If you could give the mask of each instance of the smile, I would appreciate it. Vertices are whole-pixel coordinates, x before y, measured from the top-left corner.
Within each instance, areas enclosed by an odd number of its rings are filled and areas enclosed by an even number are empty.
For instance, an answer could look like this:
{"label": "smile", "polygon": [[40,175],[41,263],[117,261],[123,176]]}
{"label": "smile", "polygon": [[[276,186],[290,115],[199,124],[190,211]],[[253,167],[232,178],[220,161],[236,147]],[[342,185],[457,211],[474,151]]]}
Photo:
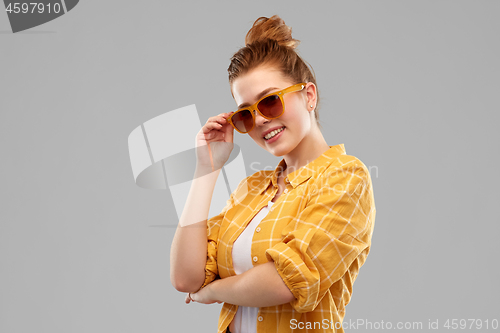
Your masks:
{"label": "smile", "polygon": [[273,138],[274,138],[280,135],[278,134],[282,132],[285,130],[285,126],[283,126],[283,127],[277,130],[271,132],[267,134],[264,138],[267,141],[274,141]]}

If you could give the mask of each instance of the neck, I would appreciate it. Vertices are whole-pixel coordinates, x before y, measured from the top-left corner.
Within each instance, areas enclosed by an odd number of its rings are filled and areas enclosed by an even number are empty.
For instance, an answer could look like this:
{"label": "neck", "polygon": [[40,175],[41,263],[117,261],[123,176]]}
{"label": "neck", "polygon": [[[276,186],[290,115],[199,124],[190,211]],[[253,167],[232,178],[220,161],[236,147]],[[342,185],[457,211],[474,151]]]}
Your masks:
{"label": "neck", "polygon": [[284,156],[286,166],[282,173],[285,176],[301,168],[317,158],[327,151],[331,147],[326,142],[319,128],[315,127],[315,129],[305,136],[301,142],[290,152]]}

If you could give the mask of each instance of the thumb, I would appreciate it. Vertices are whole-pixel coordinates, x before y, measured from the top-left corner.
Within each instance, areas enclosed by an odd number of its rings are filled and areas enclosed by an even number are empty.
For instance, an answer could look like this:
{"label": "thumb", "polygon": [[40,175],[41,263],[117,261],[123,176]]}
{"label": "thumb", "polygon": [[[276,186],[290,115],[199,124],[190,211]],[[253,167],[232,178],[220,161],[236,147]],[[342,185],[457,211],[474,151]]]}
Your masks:
{"label": "thumb", "polygon": [[[233,142],[234,131],[234,127],[228,122],[228,123],[225,129],[224,134],[224,141],[227,142]],[[233,113],[232,111],[229,115]]]}

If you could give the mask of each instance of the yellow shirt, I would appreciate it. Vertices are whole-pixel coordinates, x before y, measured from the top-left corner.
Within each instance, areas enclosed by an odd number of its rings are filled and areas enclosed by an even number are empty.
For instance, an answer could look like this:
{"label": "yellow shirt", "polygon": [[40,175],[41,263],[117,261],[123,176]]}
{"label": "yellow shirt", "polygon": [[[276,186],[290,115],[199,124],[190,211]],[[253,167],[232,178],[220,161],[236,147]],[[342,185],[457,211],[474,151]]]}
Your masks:
{"label": "yellow shirt", "polygon": [[[331,147],[318,158],[285,177],[285,189],[254,233],[251,250],[254,266],[273,260],[277,271],[296,299],[290,303],[275,306],[259,308],[257,327],[257,332],[344,332],[341,326],[345,313],[345,307],[350,301],[354,282],[369,253],[376,212],[370,174],[366,166],[354,156],[346,155],[344,143]],[[202,287],[217,279],[236,275],[232,263],[232,245],[249,222],[274,197],[278,190],[277,175],[287,166],[283,158],[275,170],[265,170],[257,172],[241,181],[220,214],[208,219],[208,250],[205,281]],[[237,312],[238,306],[224,303],[219,317],[218,332],[224,333]]]}

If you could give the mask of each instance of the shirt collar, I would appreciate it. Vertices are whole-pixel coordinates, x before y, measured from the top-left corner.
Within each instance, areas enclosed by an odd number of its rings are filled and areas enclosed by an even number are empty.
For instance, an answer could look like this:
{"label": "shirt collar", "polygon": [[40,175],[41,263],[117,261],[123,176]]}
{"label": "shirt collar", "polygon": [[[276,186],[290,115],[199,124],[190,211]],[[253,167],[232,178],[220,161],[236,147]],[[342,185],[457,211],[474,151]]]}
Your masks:
{"label": "shirt collar", "polygon": [[[330,165],[333,157],[346,154],[344,143],[333,146],[329,146],[329,149],[317,158],[304,166],[288,174],[285,180],[288,179],[288,181],[294,188],[310,178],[314,175],[323,171]],[[261,194],[268,188],[271,183],[276,186],[278,185],[277,179],[278,173],[285,168],[286,164],[284,158],[283,158],[275,169],[266,178],[261,185],[259,192]]]}

